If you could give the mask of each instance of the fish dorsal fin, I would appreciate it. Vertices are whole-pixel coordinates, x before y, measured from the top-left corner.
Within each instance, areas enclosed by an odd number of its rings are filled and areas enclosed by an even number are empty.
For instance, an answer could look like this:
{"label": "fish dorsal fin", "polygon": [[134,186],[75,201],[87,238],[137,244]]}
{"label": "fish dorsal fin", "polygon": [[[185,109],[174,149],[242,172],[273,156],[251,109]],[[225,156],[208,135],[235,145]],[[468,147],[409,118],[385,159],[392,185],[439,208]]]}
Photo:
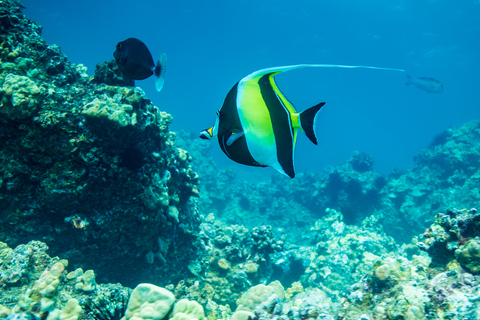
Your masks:
{"label": "fish dorsal fin", "polygon": [[290,114],[297,113],[291,104],[284,96],[280,91],[275,82],[274,76],[279,73],[291,70],[303,68],[346,68],[350,69],[359,68],[368,69],[383,70],[392,71],[405,72],[405,70],[401,69],[378,67],[370,66],[354,66],[346,65],[324,64],[300,64],[296,65],[284,66],[276,67],[272,67],[259,70],[252,73],[240,80],[239,86],[242,86],[246,83],[252,81],[254,82],[258,79],[264,76],[268,75],[269,80],[270,84],[283,104]]}
{"label": "fish dorsal fin", "polygon": [[276,67],[272,67],[259,70],[252,73],[243,78],[241,81],[247,81],[271,73],[271,76],[283,72],[296,69],[305,68],[345,68],[352,69],[357,68],[382,70],[393,71],[406,72],[403,69],[389,68],[370,66],[353,66],[347,65],[325,64],[300,64],[296,65],[284,66]]}

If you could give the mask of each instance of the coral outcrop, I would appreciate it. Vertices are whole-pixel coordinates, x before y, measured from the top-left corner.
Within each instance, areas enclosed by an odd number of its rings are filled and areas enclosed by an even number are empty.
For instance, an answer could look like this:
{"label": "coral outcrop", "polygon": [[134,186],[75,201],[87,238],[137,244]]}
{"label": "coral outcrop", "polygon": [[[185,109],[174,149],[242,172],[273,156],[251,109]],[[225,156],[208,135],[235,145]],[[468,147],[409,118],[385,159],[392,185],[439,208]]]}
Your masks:
{"label": "coral outcrop", "polygon": [[[418,242],[419,247],[426,251],[430,257],[415,254],[411,260],[400,257],[384,259],[370,272],[358,282],[349,288],[337,315],[343,319],[357,319],[363,315],[369,319],[475,319],[480,317],[479,305],[480,297],[480,283],[478,275],[478,239],[480,232],[478,225],[476,210],[451,210],[445,214],[441,213],[436,216],[435,223],[430,226],[424,234],[425,242]],[[387,269],[388,265],[388,277],[385,272]]]}
{"label": "coral outcrop", "polygon": [[82,307],[94,301],[98,304],[108,301],[109,307],[115,309],[129,296],[131,290],[118,284],[96,284],[92,290],[86,290],[77,286],[78,282],[73,278],[67,276],[68,260],[51,257],[46,252],[48,248],[44,243],[37,241],[30,241],[29,243],[20,245],[13,249],[9,247],[4,243],[0,241],[0,317],[5,318],[9,315],[16,315],[21,318],[30,315],[32,319],[37,318],[46,318],[50,320],[67,319],[75,320],[84,312]]}
{"label": "coral outcrop", "polygon": [[283,240],[276,238],[268,226],[260,226],[249,230],[242,226],[238,225],[227,226],[217,221],[212,213],[205,219],[200,228],[200,234],[203,252],[194,263],[189,265],[189,270],[195,277],[188,277],[179,282],[175,289],[176,296],[186,297],[205,304],[209,301],[221,305],[228,305],[230,309],[236,308],[236,301],[246,289],[253,285],[269,281],[273,278],[275,259],[275,254],[283,250]]}
{"label": "coral outcrop", "polygon": [[[455,256],[462,258],[471,253],[475,256],[476,240],[473,238],[480,233],[480,215],[475,208],[468,210],[464,210],[451,209],[444,213],[437,214],[435,221],[423,234],[424,240],[417,243],[420,248],[428,253],[432,258],[432,262],[433,266],[445,266],[455,258]],[[468,246],[469,250],[465,250],[465,245],[468,240],[469,242]]]}
{"label": "coral outcrop", "polygon": [[221,170],[212,166],[213,160],[204,161],[209,154],[210,145],[197,141],[193,142],[188,134],[179,134],[179,143],[194,156],[193,165],[200,178],[201,197],[199,201],[200,207],[207,212],[214,212],[217,217],[228,223],[240,223],[248,227],[259,225],[270,225],[275,229],[282,229],[288,239],[295,239],[295,243],[309,243],[304,236],[312,224],[325,213],[328,207],[343,212],[345,224],[357,224],[370,215],[377,217],[378,221],[397,241],[409,243],[411,238],[424,231],[433,221],[433,213],[444,211],[452,207],[476,207],[480,201],[480,121],[472,121],[459,128],[452,128],[437,136],[428,148],[415,157],[414,167],[407,170],[394,170],[387,176],[382,176],[374,171],[373,159],[365,153],[355,152],[346,163],[333,167],[326,168],[322,173],[299,173],[296,179],[291,179],[278,175],[273,175],[270,180],[254,183],[237,178],[232,170]]}
{"label": "coral outcrop", "polygon": [[[53,253],[69,259],[71,265],[97,269],[99,280],[136,284],[138,280],[167,283],[189,271],[179,265],[186,266],[196,250],[197,230],[200,223],[195,207],[190,198],[198,195],[196,173],[189,167],[189,156],[174,145],[175,134],[168,130],[172,118],[152,104],[138,88],[117,86],[115,82],[104,83],[101,76],[88,77],[84,66],[72,64],[56,45],[47,45],[41,36],[41,26],[23,16],[20,1],[6,0],[0,4],[0,138],[2,145],[0,152],[0,238],[13,246],[36,239],[47,243]],[[98,74],[106,73],[104,66],[99,68]]]}
{"label": "coral outcrop", "polygon": [[[262,251],[268,263],[259,264],[257,272],[265,276],[261,279],[249,278],[241,268],[246,264],[228,256],[225,244],[232,235],[243,227],[216,226],[216,232],[205,232],[202,243],[212,245],[216,238],[219,243],[202,254],[206,269],[197,269],[198,275],[181,280],[175,289],[172,284],[163,289],[150,284],[141,284],[133,291],[120,285],[96,284],[92,269],[85,272],[78,269],[68,272],[69,261],[50,257],[46,252],[48,246],[36,240],[13,249],[0,242],[0,312],[2,317],[45,317],[52,319],[98,318],[104,316],[120,318],[124,314],[131,319],[160,319],[166,316],[170,319],[314,319],[473,319],[480,317],[480,278],[471,268],[476,262],[469,259],[476,256],[479,233],[473,229],[464,243],[460,242],[454,258],[445,265],[433,265],[427,253],[398,246],[367,218],[362,228],[342,226],[342,215],[333,210],[312,229],[312,244],[318,244],[291,251],[307,268],[297,274],[301,280],[284,287],[268,270],[282,264],[285,259],[285,251],[274,252]],[[243,229],[245,242],[229,242],[242,251],[251,252],[253,230]],[[78,284],[78,278],[86,275],[84,283],[90,285],[88,290]],[[459,216],[476,211],[471,210],[458,210]],[[436,256],[442,251],[429,250],[429,255]],[[326,251],[323,243],[327,238],[330,243]],[[277,243],[268,237],[263,243]],[[441,221],[445,214],[439,214],[436,221]],[[225,265],[235,270],[224,270]],[[319,227],[326,230],[325,235],[320,231]],[[192,274],[197,267],[191,265]],[[243,285],[235,287],[235,281]],[[221,283],[223,276],[227,281]],[[218,263],[223,259],[225,264]]]}

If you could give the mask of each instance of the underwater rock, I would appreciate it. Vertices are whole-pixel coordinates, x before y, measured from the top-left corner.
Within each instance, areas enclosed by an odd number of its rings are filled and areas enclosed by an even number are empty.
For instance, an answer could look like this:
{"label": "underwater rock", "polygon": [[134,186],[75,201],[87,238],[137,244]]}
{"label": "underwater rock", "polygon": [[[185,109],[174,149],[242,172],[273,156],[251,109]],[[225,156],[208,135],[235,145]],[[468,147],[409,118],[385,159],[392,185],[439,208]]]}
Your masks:
{"label": "underwater rock", "polygon": [[117,86],[127,86],[134,87],[136,82],[132,79],[125,76],[120,70],[115,59],[113,59],[96,65],[94,76],[92,82],[99,84],[103,83],[108,85]]}
{"label": "underwater rock", "polygon": [[143,284],[139,284],[132,292],[125,315],[126,320],[130,319],[135,320],[147,319],[154,320],[161,320],[169,313],[174,304],[175,300],[173,293],[163,288],[150,284],[145,283]]}
{"label": "underwater rock", "polygon": [[326,217],[317,221],[311,229],[312,236],[312,246],[308,267],[300,278],[300,281],[304,287],[318,287],[323,290],[330,290],[337,293],[347,289],[348,285],[368,272],[375,264],[379,260],[387,257],[398,251],[398,246],[392,238],[376,228],[375,217],[365,218],[362,228],[346,225],[343,221],[343,214],[328,208]]}
{"label": "underwater rock", "polygon": [[[64,276],[71,273],[67,272],[68,261],[50,257],[46,252],[48,248],[44,243],[37,241],[32,241],[25,245],[20,245],[13,249],[9,248],[5,243],[0,242],[0,296],[0,314],[10,315],[9,319],[22,319],[75,320],[82,317],[93,320],[93,314],[100,313],[110,313],[110,309],[121,310],[122,301],[125,301],[131,290],[118,284],[100,284],[95,286],[94,292],[90,291],[75,290],[76,282],[74,277]],[[7,284],[5,276],[13,273],[22,274],[21,280],[13,284]],[[102,311],[91,309],[91,305],[98,306],[94,309],[102,308]]]}
{"label": "underwater rock", "polygon": [[80,290],[84,292],[89,293],[95,290],[96,286],[95,278],[95,274],[93,270],[87,270],[84,274],[77,277],[76,278],[75,290]]}
{"label": "underwater rock", "polygon": [[189,269],[194,276],[185,279],[179,282],[175,289],[175,296],[184,298],[194,299],[204,305],[212,302],[221,306],[227,306],[232,309],[236,309],[238,300],[244,290],[260,283],[269,282],[274,275],[275,256],[283,246],[283,241],[275,236],[269,226],[260,226],[251,230],[239,225],[226,226],[218,222],[214,215],[211,214],[203,218],[203,222],[200,227],[200,236],[203,250],[197,262],[189,265]]}
{"label": "underwater rock", "polygon": [[383,319],[443,319],[447,318],[456,319],[474,318],[480,315],[476,298],[476,293],[480,287],[478,280],[472,281],[474,277],[470,274],[463,271],[458,267],[451,270],[433,274],[428,267],[428,261],[423,257],[415,256],[413,260],[388,258],[384,262],[390,266],[392,275],[396,280],[392,286],[383,288],[381,293],[375,292],[374,287],[370,286],[368,277],[363,279],[351,287],[338,312],[338,316],[348,319],[358,319],[362,314],[372,319],[376,318]]}
{"label": "underwater rock", "polygon": [[29,282],[32,277],[39,277],[47,266],[51,261],[51,258],[46,253],[47,245],[38,241],[31,241],[25,245],[20,245],[14,249],[9,248],[7,244],[0,242],[0,282],[8,286],[18,287],[24,285]]}
{"label": "underwater rock", "polygon": [[6,118],[13,121],[26,119],[36,114],[42,103],[42,97],[41,90],[36,83],[27,77],[9,73],[3,80],[0,90],[1,112]]}
{"label": "underwater rock", "polygon": [[[349,289],[339,315],[349,319],[355,319],[364,314],[370,317],[415,319],[442,318],[460,319],[469,318],[477,318],[480,314],[480,299],[478,293],[480,289],[480,282],[477,275],[479,260],[479,221],[476,209],[464,210],[451,209],[445,214],[441,213],[437,214],[434,224],[424,233],[425,241],[417,243],[430,257],[424,255],[413,255],[412,260],[398,257],[389,257],[377,263],[374,269]],[[387,268],[383,266],[388,266],[388,276],[385,281],[380,279],[385,277]]]}
{"label": "underwater rock", "polygon": [[[475,208],[469,210],[465,209],[460,210],[454,209],[447,210],[447,213],[438,213],[435,218],[435,222],[427,229],[423,235],[425,240],[417,244],[419,248],[427,252],[432,259],[432,267],[445,266],[457,256],[463,263],[473,258],[469,253],[468,248],[465,252],[465,242],[471,238],[480,236],[480,214]],[[474,249],[476,244],[475,240],[472,240],[472,249]],[[465,255],[469,255],[469,259],[464,259]]]}
{"label": "underwater rock", "polygon": [[77,299],[72,298],[68,300],[64,307],[60,310],[56,309],[48,315],[47,320],[77,320],[83,310],[79,303]]}
{"label": "underwater rock", "polygon": [[474,274],[480,274],[480,236],[473,239],[468,240],[466,243],[455,250],[455,257],[462,267]]}
{"label": "underwater rock", "polygon": [[[225,245],[221,248],[212,247],[203,252],[201,263],[212,264],[204,271],[200,270],[202,276],[182,279],[175,289],[176,301],[172,293],[173,285],[167,286],[168,290],[149,284],[143,284],[137,287],[137,293],[132,294],[128,305],[142,319],[160,319],[156,312],[160,310],[171,319],[228,319],[231,314],[234,319],[301,319],[414,319],[435,318],[466,319],[480,316],[480,277],[466,271],[457,263],[451,263],[445,267],[429,268],[430,260],[424,252],[409,259],[401,255],[400,246],[391,246],[389,254],[376,256],[371,252],[381,252],[376,245],[385,235],[361,232],[354,227],[341,225],[341,214],[330,209],[329,216],[315,226],[330,225],[324,234],[315,235],[320,244],[325,239],[332,239],[328,247],[318,246],[301,249],[311,254],[302,258],[308,261],[308,256],[315,263],[335,262],[342,248],[365,245],[359,252],[363,254],[365,260],[359,263],[359,258],[352,252],[344,251],[351,261],[349,265],[362,271],[355,274],[349,269],[333,268],[321,282],[294,283],[286,291],[280,281],[273,281],[267,287],[263,284],[249,285],[245,272],[242,277],[239,272],[243,259],[228,261],[231,265],[228,273],[222,275],[214,272],[213,264],[225,258]],[[43,317],[48,311],[48,319],[97,319],[103,317],[119,320],[126,311],[126,301],[130,291],[118,285],[96,284],[93,293],[74,289],[83,272],[79,269],[67,273],[68,261],[50,258],[45,252],[46,246],[38,242],[33,242],[25,247],[12,248],[0,243],[0,274],[7,274],[10,269],[20,268],[20,273],[31,275],[33,269],[31,263],[36,261],[36,278],[25,278],[21,285],[0,287],[0,304],[8,307],[0,310],[4,314],[22,317],[19,313],[32,314],[32,318]],[[204,238],[203,243],[206,248],[213,244],[215,237],[229,237],[229,245],[250,247],[251,233],[237,226],[224,226],[217,221],[214,225],[215,232],[207,232],[211,237]],[[248,311],[232,313],[228,305],[235,296],[238,300],[233,305]],[[338,273],[350,272],[353,276],[340,282]],[[15,260],[11,259],[13,252],[26,253],[30,258],[25,261],[23,253]],[[283,257],[282,252],[270,254],[272,262]],[[466,242],[465,249],[471,254],[477,251]],[[340,292],[328,288],[328,283],[335,283]],[[203,223],[211,223],[216,220],[209,215]],[[378,240],[364,242],[366,235]],[[158,303],[162,304],[167,301],[164,307],[153,307]],[[349,287],[341,292],[340,284]],[[259,268],[268,268],[268,264],[260,264]],[[362,239],[359,243],[350,241],[357,238]],[[138,317],[129,312],[130,319]],[[370,225],[372,221],[367,221],[363,227]],[[237,233],[242,238],[236,239]]]}
{"label": "underwater rock", "polygon": [[132,291],[125,314],[125,320],[159,320],[166,319],[168,314],[168,319],[183,320],[204,320],[205,318],[203,307],[198,302],[185,299],[175,301],[175,296],[169,290],[146,283],[140,284]]}
{"label": "underwater rock", "polygon": [[176,320],[204,320],[205,318],[203,307],[199,303],[195,301],[190,301],[186,299],[183,299],[176,302],[172,312],[173,317],[169,319]]}
{"label": "underwater rock", "polygon": [[60,279],[65,269],[65,265],[61,262],[57,262],[48,269],[43,272],[40,278],[36,282],[33,288],[33,292],[38,292],[42,298],[41,297],[40,304],[40,311],[45,312],[53,310],[55,303],[55,299],[58,288],[60,284]]}
{"label": "underwater rock", "polygon": [[405,171],[396,177],[392,176],[384,190],[386,197],[384,202],[385,208],[385,227],[404,238],[413,236],[421,232],[433,222],[432,212],[438,212],[454,207],[459,208],[476,206],[480,200],[480,190],[478,186],[480,179],[480,121],[471,121],[456,129],[452,128],[447,130],[426,149],[414,158],[414,166],[410,169]]}
{"label": "underwater rock", "polygon": [[115,123],[120,127],[124,127],[128,125],[135,125],[137,120],[136,119],[136,113],[133,112],[133,106],[126,104],[122,104],[122,105],[115,103],[113,99],[109,98],[108,97],[106,101],[102,101],[97,98],[86,104],[82,113],[90,117],[95,118],[103,119],[111,121]]}
{"label": "underwater rock", "polygon": [[253,242],[252,251],[261,254],[266,257],[268,257],[268,254],[279,252],[283,250],[283,240],[276,240],[273,234],[271,226],[260,226],[252,229],[252,233],[251,235]]}
{"label": "underwater rock", "polygon": [[255,316],[252,312],[241,310],[239,311],[237,311],[232,315],[231,320],[247,320],[251,319]]}
{"label": "underwater rock", "polygon": [[255,307],[269,300],[274,299],[279,299],[275,292],[275,290],[271,285],[267,286],[263,284],[259,284],[253,287],[252,287],[243,294],[237,302],[238,308],[237,306],[237,311],[254,311]]}
{"label": "underwater rock", "polygon": [[386,264],[385,264],[375,269],[375,277],[380,281],[385,281],[389,278],[390,272],[390,267]]}
{"label": "underwater rock", "polygon": [[[161,281],[167,284],[189,273],[186,267],[196,254],[198,241],[197,232],[200,222],[195,204],[190,198],[198,196],[198,175],[189,167],[190,156],[174,144],[175,134],[168,129],[173,118],[152,104],[141,89],[106,84],[89,77],[84,66],[71,63],[57,45],[47,45],[41,34],[41,27],[21,14],[23,7],[19,1],[9,0],[0,2],[0,138],[2,145],[0,152],[0,238],[13,247],[34,238],[47,243],[52,253],[68,258],[73,268],[95,269],[98,280],[134,284],[143,281]],[[143,258],[149,251],[158,257],[150,264]],[[158,247],[159,239],[168,244],[167,251]]]}

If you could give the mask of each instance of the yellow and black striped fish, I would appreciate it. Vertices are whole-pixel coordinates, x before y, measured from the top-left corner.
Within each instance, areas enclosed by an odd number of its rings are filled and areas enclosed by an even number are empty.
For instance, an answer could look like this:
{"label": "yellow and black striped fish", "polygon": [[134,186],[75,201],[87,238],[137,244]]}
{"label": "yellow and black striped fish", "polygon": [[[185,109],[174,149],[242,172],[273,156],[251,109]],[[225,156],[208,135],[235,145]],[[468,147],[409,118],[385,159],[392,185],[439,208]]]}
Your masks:
{"label": "yellow and black striped fish", "polygon": [[382,68],[363,66],[353,66],[314,64],[297,65],[268,68],[257,71],[243,78],[230,90],[225,99],[223,105],[217,113],[217,118],[214,126],[201,132],[200,137],[204,139],[217,139],[221,149],[229,158],[238,163],[251,166],[258,166],[262,167],[271,166],[279,172],[293,178],[295,174],[294,161],[293,157],[298,128],[302,130],[313,143],[318,144],[315,132],[315,118],[318,112],[325,103],[320,103],[302,112],[298,113],[293,106],[280,91],[275,82],[274,77],[278,73],[299,68],[312,67],[357,68],[365,68],[404,71],[397,69]]}

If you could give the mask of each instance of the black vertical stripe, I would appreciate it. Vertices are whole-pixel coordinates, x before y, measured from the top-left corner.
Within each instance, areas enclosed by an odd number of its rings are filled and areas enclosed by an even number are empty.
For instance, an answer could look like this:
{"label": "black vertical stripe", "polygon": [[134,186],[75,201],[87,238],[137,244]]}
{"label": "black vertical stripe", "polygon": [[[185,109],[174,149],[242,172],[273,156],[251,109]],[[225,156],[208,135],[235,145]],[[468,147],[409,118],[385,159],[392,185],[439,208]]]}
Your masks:
{"label": "black vertical stripe", "polygon": [[293,178],[295,175],[293,160],[293,139],[294,133],[291,124],[290,114],[277,95],[269,80],[271,73],[265,75],[260,78],[258,83],[260,88],[263,100],[264,100],[269,112],[275,137],[278,161],[286,174]]}
{"label": "black vertical stripe", "polygon": [[237,139],[234,143],[229,146],[227,145],[227,141],[233,133],[238,133],[243,131],[237,108],[237,100],[238,82],[228,93],[219,112],[219,121],[217,135],[219,144],[221,149],[229,158],[238,163],[251,166],[265,166],[258,164],[252,156],[247,145],[245,135]]}

